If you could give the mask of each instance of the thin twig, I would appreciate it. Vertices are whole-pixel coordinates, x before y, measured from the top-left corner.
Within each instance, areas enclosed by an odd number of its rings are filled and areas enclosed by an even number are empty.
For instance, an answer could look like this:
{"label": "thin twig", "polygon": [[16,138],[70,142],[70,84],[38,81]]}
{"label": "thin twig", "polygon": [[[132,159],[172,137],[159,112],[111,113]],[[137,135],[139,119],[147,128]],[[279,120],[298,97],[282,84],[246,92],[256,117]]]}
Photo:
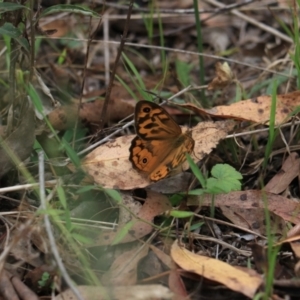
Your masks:
{"label": "thin twig", "polygon": [[[293,43],[293,40],[291,38],[275,29],[272,27],[268,26],[263,23],[259,22],[253,18],[250,17],[234,9],[235,10],[231,10],[231,13],[236,16],[252,24],[265,31],[270,33],[275,36],[276,36],[285,41],[291,43]],[[215,0],[206,0],[206,2],[207,2],[214,5],[220,7],[218,8],[222,8],[226,7],[224,4]]]}
{"label": "thin twig", "polygon": [[[225,61],[239,65],[248,67],[254,69],[264,71],[269,73],[272,74],[283,76],[289,78],[294,78],[294,77],[284,73],[271,70],[261,67],[236,60],[225,57],[210,54],[194,52],[195,51],[189,51],[180,49],[176,49],[168,47],[156,46],[152,45],[140,44],[128,42],[126,42],[126,45],[129,46],[141,48],[152,49],[170,51],[170,52],[187,54],[201,56],[218,60],[223,61]],[[64,38],[64,40],[73,40],[75,41],[80,39],[78,39],[70,38]],[[111,41],[107,43],[114,44],[119,44],[119,42]],[[104,43],[104,41],[94,40],[94,42],[100,43]],[[61,39],[63,38],[59,38],[51,37],[51,39]],[[44,37],[39,37],[44,39],[46,38]],[[83,42],[83,39],[79,40]]]}
{"label": "thin twig", "polygon": [[51,224],[49,219],[49,215],[46,213],[47,209],[45,193],[44,166],[44,154],[41,150],[38,155],[39,161],[39,176],[40,192],[41,208],[44,212],[44,221],[45,227],[49,240],[51,250],[62,276],[76,297],[80,300],[84,300],[84,299],[81,295],[78,290],[73,283],[63,263],[57,248],[54,236],[52,231]]}
{"label": "thin twig", "polygon": [[[195,12],[196,11],[192,8],[188,9],[171,9],[159,8],[159,11],[155,11],[153,12],[148,8],[138,7],[134,7],[133,10],[134,11],[140,12],[147,13],[151,14],[152,16],[155,14],[159,16],[160,15],[165,13],[168,14],[194,14]],[[211,13],[222,12],[234,9],[234,8],[238,8],[242,6],[248,5],[259,0],[245,0],[244,2],[240,3],[235,3],[228,5],[224,8],[220,9],[204,9],[198,10],[199,14],[207,13]],[[105,0],[95,0],[96,3],[105,4],[106,6],[115,8],[120,9],[127,9],[127,6],[115,3],[110,3]]]}
{"label": "thin twig", "polygon": [[114,80],[119,61],[125,44],[125,41],[127,37],[128,30],[130,18],[132,11],[134,0],[131,0],[129,4],[126,22],[125,23],[124,29],[120,44],[114,64],[111,75],[108,87],[107,88],[102,110],[101,115],[99,127],[99,130],[102,130],[104,126],[105,121],[107,118],[107,113],[108,105],[110,100],[110,96],[113,85]]}
{"label": "thin twig", "polygon": [[[252,131],[248,131],[227,135],[225,139],[247,135],[258,133],[262,132],[269,131],[269,128],[263,128],[261,129],[254,130]],[[297,122],[291,122],[280,125],[275,126],[275,129],[280,128],[288,127],[292,125],[295,125],[300,124],[300,121],[295,121]]]}
{"label": "thin twig", "polygon": [[[105,76],[105,85],[109,85],[110,75],[109,69],[110,63],[110,57],[109,44],[105,43],[104,46],[104,58]],[[105,18],[103,21],[103,37],[105,41],[108,41],[109,39],[109,19]]]}
{"label": "thin twig", "polygon": [[89,31],[90,29],[86,52],[85,61],[82,77],[81,93],[80,94],[78,107],[77,112],[77,116],[74,128],[74,132],[73,136],[72,147],[74,148],[75,141],[76,137],[76,133],[79,121],[79,117],[81,106],[83,95],[85,83],[87,67],[89,56],[90,51],[90,47],[92,43],[93,39],[95,35],[98,30],[96,30],[100,27],[101,21],[103,19],[100,18],[96,28],[93,33],[91,32],[92,28],[92,17],[90,17],[89,22]]}

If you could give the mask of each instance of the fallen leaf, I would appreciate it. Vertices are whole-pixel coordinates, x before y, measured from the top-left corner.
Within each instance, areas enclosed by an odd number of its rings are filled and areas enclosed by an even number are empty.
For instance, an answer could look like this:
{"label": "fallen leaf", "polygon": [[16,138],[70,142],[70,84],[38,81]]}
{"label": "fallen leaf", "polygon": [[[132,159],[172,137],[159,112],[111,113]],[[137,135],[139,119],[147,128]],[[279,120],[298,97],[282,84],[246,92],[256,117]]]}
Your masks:
{"label": "fallen leaf", "polygon": [[[59,130],[65,130],[73,127],[78,117],[81,121],[89,124],[96,125],[101,122],[100,118],[102,111],[104,100],[97,100],[81,104],[78,112],[78,104],[76,103],[71,104],[59,107],[49,113],[48,118],[50,122],[54,129]],[[118,99],[118,101],[110,101],[108,105],[105,122],[115,122],[123,119],[134,112],[134,103],[132,102]]]}
{"label": "fallen leaf", "polygon": [[222,89],[224,88],[228,85],[234,80],[234,76],[227,62],[225,62],[222,64],[219,62],[217,62],[216,65],[216,75],[213,79],[211,83],[209,83],[208,88],[208,90]]}
{"label": "fallen leaf", "polygon": [[47,117],[50,123],[55,130],[60,130],[58,131],[69,129],[67,128],[72,128],[76,122],[78,114],[78,105],[76,104],[69,104],[69,105],[57,107],[57,108],[49,113]]}
{"label": "fallen leaf", "polygon": [[[187,104],[179,105],[193,111],[197,114],[202,115],[208,115],[216,117],[236,119],[237,120],[245,120],[250,121],[261,124],[268,124],[270,117],[270,112],[272,100],[272,96],[261,96],[256,98],[245,100],[234,103],[230,105],[222,106],[217,106],[210,109],[199,108],[192,104]],[[276,126],[283,123],[290,119],[290,115],[300,104],[300,91],[296,91],[294,92],[282,95],[277,95],[277,103],[276,109],[275,120]]]}
{"label": "fallen leaf", "polygon": [[250,275],[250,274],[232,266],[224,262],[209,257],[196,254],[191,252],[183,247],[179,246],[178,239],[173,244],[171,251],[171,256],[176,263],[183,269],[189,272],[195,273],[206,278],[220,283],[224,285],[230,289],[241,293],[249,297],[249,298],[253,298],[260,285],[263,283],[262,277],[258,275]]}
{"label": "fallen leaf", "polygon": [[296,236],[300,234],[300,223],[297,224],[293,227],[287,232],[287,236],[288,238],[291,237]]}
{"label": "fallen leaf", "polygon": [[151,250],[156,254],[156,255],[164,264],[165,265],[169,268],[171,269],[173,266],[173,262],[170,256],[163,251],[153,245],[150,245]]}
{"label": "fallen leaf", "polygon": [[55,31],[52,35],[51,33],[51,38],[55,38],[65,36],[69,31],[71,27],[71,22],[64,19],[56,19],[50,22],[48,18],[41,18],[39,22],[39,25],[42,30],[42,31],[47,32],[50,30],[55,30]]}
{"label": "fallen leaf", "polygon": [[264,190],[271,193],[278,194],[286,190],[294,178],[295,178],[299,175],[300,167],[300,162],[299,155],[295,152],[293,152],[285,161],[282,166],[281,170],[271,179],[265,187]]}
{"label": "fallen leaf", "polygon": [[[94,180],[98,184],[106,188],[114,188],[128,190],[126,189],[141,188],[150,185],[152,182],[140,172],[132,168],[132,164],[129,160],[129,149],[132,139],[136,136],[124,136],[100,146],[87,155],[82,162],[82,167]],[[226,122],[203,122],[199,124],[191,129],[195,144],[194,150],[191,156],[195,161],[199,161],[215,147],[221,139],[225,138],[227,134],[233,128],[234,123],[230,121]],[[186,161],[180,168],[179,171],[186,170],[190,167]]]}
{"label": "fallen leaf", "polygon": [[254,262],[256,269],[258,272],[266,274],[268,269],[268,261],[267,257],[266,248],[259,244],[255,243],[248,243],[248,245],[251,249]]}
{"label": "fallen leaf", "polygon": [[[124,100],[117,98],[112,99],[109,101],[107,110],[105,114],[106,118],[105,122],[115,122],[123,119],[134,113],[134,101],[130,101]],[[104,100],[96,100],[98,101],[88,102],[81,105],[79,113],[80,119],[92,124],[98,124],[101,122],[100,118],[103,108]]]}
{"label": "fallen leaf", "polygon": [[[224,205],[220,205],[219,207],[225,217],[231,221],[232,223],[241,227],[250,229],[253,231],[262,235],[267,235],[267,230],[265,218],[266,216],[264,208],[249,208],[247,209],[239,207],[235,205],[229,207]],[[270,226],[272,233],[285,236],[288,229],[286,224],[284,220],[279,216],[270,211]]]}
{"label": "fallen leaf", "polygon": [[188,291],[187,293],[186,287],[181,277],[179,272],[179,268],[173,263],[174,265],[170,272],[169,277],[168,284],[170,289],[174,294],[174,300],[186,299],[186,300],[190,299],[188,296]]}
{"label": "fallen leaf", "polygon": [[[259,190],[248,190],[246,191],[234,191],[227,194],[220,194],[214,196],[214,205],[217,207],[221,206],[225,206],[230,207],[233,211],[235,207],[246,209],[253,208],[265,208],[264,199],[268,210],[279,216],[284,220],[295,224],[300,222],[300,204],[282,196],[277,195],[267,192]],[[211,195],[205,195],[203,196],[189,196],[188,198],[187,205],[191,205],[195,206],[200,205],[210,206],[212,202],[212,198]]]}
{"label": "fallen leaf", "polygon": [[[164,276],[159,276],[163,273],[164,273],[166,268],[153,251],[149,251],[147,256],[143,259],[143,261],[139,266],[139,274],[143,274],[143,277],[145,281],[151,280],[152,276],[154,278],[160,278],[160,283],[165,284],[168,282],[166,280],[167,274],[164,274]],[[151,245],[148,246],[151,247]]]}
{"label": "fallen leaf", "polygon": [[293,252],[295,257],[295,258],[299,261],[295,264],[294,269],[296,276],[300,276],[300,242],[300,236],[299,234],[297,235],[290,236],[285,239],[282,240],[275,245],[275,246],[279,246],[285,244],[289,244]]}

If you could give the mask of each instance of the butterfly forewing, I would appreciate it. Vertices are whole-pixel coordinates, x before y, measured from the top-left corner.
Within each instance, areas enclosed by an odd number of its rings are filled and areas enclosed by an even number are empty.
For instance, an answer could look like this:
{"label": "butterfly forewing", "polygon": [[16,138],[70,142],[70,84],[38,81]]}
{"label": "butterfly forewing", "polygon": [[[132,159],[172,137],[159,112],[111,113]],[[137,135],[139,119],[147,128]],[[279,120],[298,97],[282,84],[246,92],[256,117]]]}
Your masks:
{"label": "butterfly forewing", "polygon": [[163,108],[156,104],[151,102],[145,101],[139,101],[136,106],[135,113],[135,125],[138,136],[145,140],[159,139],[159,140],[177,137],[177,136],[181,134],[181,128]]}
{"label": "butterfly forewing", "polygon": [[176,168],[186,160],[186,153],[192,153],[194,146],[194,141],[190,132],[182,133],[180,126],[178,125],[164,109],[156,104],[146,101],[141,101],[137,103],[135,113],[135,123],[137,135],[132,141],[130,149],[130,155],[129,159],[132,163],[133,167],[148,174],[150,179],[153,181],[157,181],[166,177]]}

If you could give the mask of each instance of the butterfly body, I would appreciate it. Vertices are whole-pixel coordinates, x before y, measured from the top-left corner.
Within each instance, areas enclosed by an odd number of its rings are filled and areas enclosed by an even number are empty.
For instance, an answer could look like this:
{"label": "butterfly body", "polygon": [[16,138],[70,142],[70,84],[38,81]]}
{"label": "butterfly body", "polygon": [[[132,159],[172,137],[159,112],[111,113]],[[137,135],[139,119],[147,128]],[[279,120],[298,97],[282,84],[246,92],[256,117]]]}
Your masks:
{"label": "butterfly body", "polygon": [[166,177],[176,168],[186,160],[186,153],[192,153],[195,143],[190,132],[183,133],[180,127],[164,109],[158,105],[154,103],[142,100],[137,103],[135,111],[135,125],[137,136],[133,139],[131,143],[129,160],[131,161],[134,168],[148,174],[150,180],[157,181]]}

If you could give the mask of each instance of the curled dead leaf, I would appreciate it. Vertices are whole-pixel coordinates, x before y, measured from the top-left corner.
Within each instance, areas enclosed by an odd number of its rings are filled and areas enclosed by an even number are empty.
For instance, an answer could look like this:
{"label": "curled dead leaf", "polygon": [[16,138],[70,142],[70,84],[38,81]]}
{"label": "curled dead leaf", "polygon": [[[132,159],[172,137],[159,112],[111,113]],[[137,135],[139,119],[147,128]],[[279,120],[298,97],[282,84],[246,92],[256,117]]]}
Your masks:
{"label": "curled dead leaf", "polygon": [[[192,104],[185,104],[181,106],[191,110],[200,115],[208,115],[216,117],[227,118],[233,118],[239,120],[245,120],[250,121],[261,124],[268,124],[270,117],[270,113],[272,101],[272,96],[260,96],[255,98],[254,98],[237,102],[230,105],[217,106],[210,109],[205,109],[197,107]],[[300,91],[296,91],[294,92],[282,95],[277,95],[276,109],[276,113],[275,118],[276,125],[281,124],[285,122],[290,119],[290,115],[300,104]]]}
{"label": "curled dead leaf", "polygon": [[226,87],[228,85],[234,80],[234,76],[227,62],[225,62],[222,64],[219,62],[217,62],[216,65],[216,75],[208,86],[208,90],[222,89]]}
{"label": "curled dead leaf", "polygon": [[256,292],[259,287],[263,282],[262,276],[257,275],[250,275],[250,274],[232,266],[224,262],[209,257],[196,254],[191,252],[184,248],[184,246],[180,247],[177,239],[173,244],[171,250],[171,256],[176,263],[183,269],[189,272],[195,273],[208,279],[219,282],[226,286],[230,289],[241,293],[249,297],[249,298],[253,298]]}
{"label": "curled dead leaf", "polygon": [[300,165],[300,160],[299,155],[295,152],[294,152],[286,159],[282,166],[280,170],[268,183],[265,187],[266,192],[272,192],[270,193],[278,194],[286,190],[294,178],[295,178],[299,175]]}

